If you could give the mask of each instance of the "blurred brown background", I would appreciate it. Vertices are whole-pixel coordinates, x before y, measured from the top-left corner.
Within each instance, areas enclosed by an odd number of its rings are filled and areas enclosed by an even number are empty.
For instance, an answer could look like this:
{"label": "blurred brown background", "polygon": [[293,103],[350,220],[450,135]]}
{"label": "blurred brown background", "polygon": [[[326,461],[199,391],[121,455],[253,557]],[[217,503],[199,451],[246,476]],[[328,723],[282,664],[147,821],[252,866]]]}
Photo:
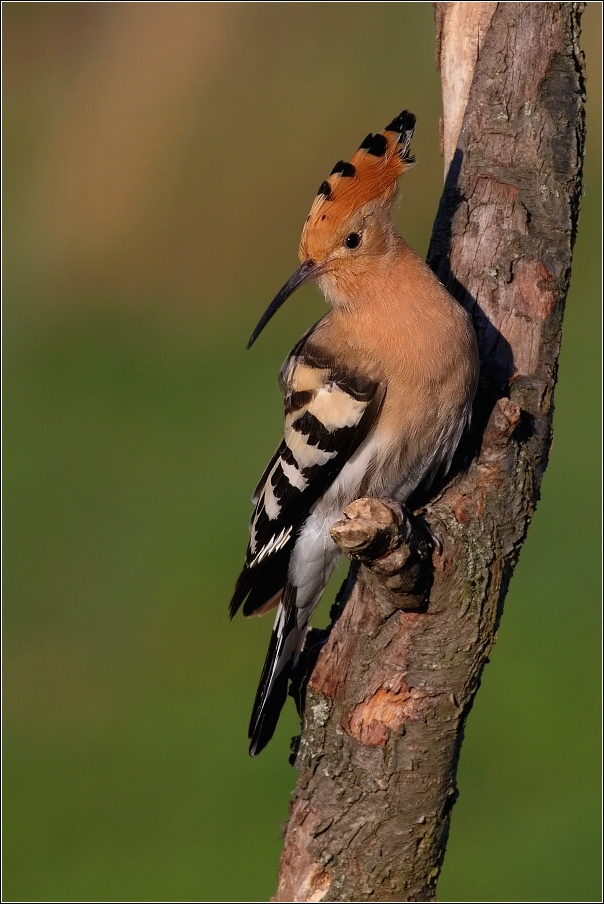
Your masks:
{"label": "blurred brown background", "polygon": [[[296,266],[298,235],[317,187],[338,159],[350,156],[362,138],[407,107],[419,116],[413,147],[419,165],[404,179],[397,217],[402,234],[425,255],[443,180],[437,141],[441,90],[434,64],[432,9],[426,3],[2,3],[4,64],[5,583],[4,898],[8,900],[266,900],[273,892],[280,847],[279,829],[296,776],[287,763],[288,740],[298,729],[291,705],[267,751],[254,762],[247,758],[246,725],[271,627],[266,620],[227,622],[227,602],[245,550],[250,491],[279,438],[282,414],[275,374],[296,337],[323,312],[324,303],[312,287],[298,292],[249,354],[244,346],[262,310]],[[539,505],[509,596],[498,642],[469,722],[459,775],[460,791],[439,892],[440,900],[599,900],[599,863],[599,451],[601,3],[588,3],[583,41],[588,67],[588,136],[584,201],[563,338],[553,454]]]}

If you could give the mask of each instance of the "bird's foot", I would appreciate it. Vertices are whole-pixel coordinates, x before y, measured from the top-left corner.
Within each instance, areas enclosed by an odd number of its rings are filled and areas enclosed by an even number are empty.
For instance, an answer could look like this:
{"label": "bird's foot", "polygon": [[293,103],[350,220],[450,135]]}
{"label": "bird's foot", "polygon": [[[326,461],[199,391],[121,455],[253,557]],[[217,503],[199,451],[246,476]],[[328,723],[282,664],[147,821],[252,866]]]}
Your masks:
{"label": "bird's foot", "polygon": [[425,520],[414,515],[405,504],[386,497],[381,497],[380,501],[390,509],[399,523],[400,536],[403,541],[408,541],[414,532],[421,531],[426,534],[430,545],[439,555],[443,555],[443,544],[439,536],[433,532],[430,526]]}

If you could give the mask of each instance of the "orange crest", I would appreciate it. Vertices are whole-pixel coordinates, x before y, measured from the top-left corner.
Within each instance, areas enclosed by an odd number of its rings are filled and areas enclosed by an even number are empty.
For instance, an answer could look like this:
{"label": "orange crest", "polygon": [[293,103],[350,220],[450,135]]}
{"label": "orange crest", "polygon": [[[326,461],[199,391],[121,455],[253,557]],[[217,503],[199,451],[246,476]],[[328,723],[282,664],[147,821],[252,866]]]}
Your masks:
{"label": "orange crest", "polygon": [[414,158],[409,155],[409,148],[416,120],[413,114],[405,110],[380,132],[375,135],[370,133],[364,140],[350,162],[338,161],[327,180],[322,183],[311,209],[305,229],[310,229],[327,219],[338,222],[345,220],[352,212],[371,200],[382,197],[387,201],[395,194],[397,178],[414,163]]}

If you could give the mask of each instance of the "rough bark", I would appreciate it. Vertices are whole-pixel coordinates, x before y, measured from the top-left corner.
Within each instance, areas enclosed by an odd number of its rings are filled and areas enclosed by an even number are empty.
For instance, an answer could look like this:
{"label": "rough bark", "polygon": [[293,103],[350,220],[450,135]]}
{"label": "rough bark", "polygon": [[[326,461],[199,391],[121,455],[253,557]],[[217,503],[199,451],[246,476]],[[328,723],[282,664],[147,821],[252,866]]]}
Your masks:
{"label": "rough bark", "polygon": [[493,15],[498,4],[494,2],[445,2],[434,4],[437,33],[436,64],[441,76],[443,103],[443,116],[441,120],[441,150],[444,160],[446,174],[454,154],[462,127],[476,63]]}
{"label": "rough bark", "polygon": [[[438,58],[443,66],[445,148],[455,147],[434,229],[428,261],[451,292],[472,313],[481,352],[481,378],[472,427],[457,456],[456,474],[411,522],[394,504],[365,500],[353,504],[332,535],[355,559],[327,639],[314,633],[316,662],[305,687],[304,728],[294,759],[300,775],[291,807],[275,901],[433,901],[456,793],[455,776],[464,727],[500,619],[504,597],[539,494],[552,437],[553,396],[562,319],[579,208],[584,131],[583,58],[578,46],[580,3],[440,4],[436,4]],[[450,62],[459,59],[470,71],[464,117],[450,97],[460,90]],[[467,51],[462,7],[481,21],[469,27],[480,39]],[[442,553],[423,525],[442,540]]]}

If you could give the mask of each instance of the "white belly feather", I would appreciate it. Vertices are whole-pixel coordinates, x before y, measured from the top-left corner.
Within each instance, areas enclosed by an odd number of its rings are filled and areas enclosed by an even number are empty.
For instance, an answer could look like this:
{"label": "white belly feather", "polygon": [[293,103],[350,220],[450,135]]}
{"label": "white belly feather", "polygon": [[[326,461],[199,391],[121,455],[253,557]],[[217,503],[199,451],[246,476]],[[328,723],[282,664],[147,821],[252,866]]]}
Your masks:
{"label": "white belly feather", "polygon": [[[316,503],[302,527],[290,560],[289,579],[297,590],[298,625],[302,626],[308,622],[342,553],[331,537],[328,529],[342,517],[343,508],[362,495],[388,496],[404,503],[424,479],[433,476],[443,465],[448,468],[466,422],[461,420],[434,442],[432,455],[426,453],[414,466],[405,459],[405,467],[401,467],[401,456],[386,445],[378,430],[374,431],[345,465],[332,485]],[[367,474],[374,475],[368,482]]]}

